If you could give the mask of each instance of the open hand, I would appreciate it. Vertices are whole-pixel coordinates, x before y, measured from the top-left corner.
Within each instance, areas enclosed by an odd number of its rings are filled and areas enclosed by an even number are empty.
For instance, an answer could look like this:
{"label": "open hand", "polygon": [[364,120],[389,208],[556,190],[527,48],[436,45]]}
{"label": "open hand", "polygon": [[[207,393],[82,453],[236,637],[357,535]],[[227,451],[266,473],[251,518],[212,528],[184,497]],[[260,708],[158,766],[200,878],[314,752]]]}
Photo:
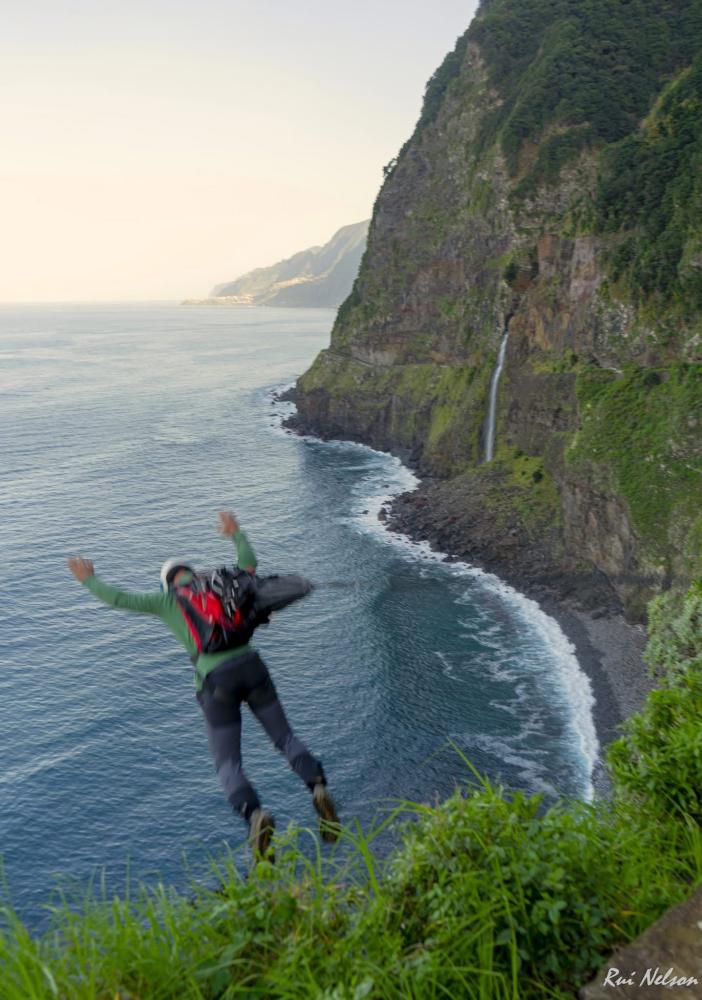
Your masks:
{"label": "open hand", "polygon": [[220,511],[219,514],[220,525],[219,530],[224,536],[236,534],[240,529],[239,523],[232,511]]}
{"label": "open hand", "polygon": [[68,567],[73,574],[82,584],[88,577],[94,573],[94,569],[93,562],[79,556],[68,558],[67,563]]}

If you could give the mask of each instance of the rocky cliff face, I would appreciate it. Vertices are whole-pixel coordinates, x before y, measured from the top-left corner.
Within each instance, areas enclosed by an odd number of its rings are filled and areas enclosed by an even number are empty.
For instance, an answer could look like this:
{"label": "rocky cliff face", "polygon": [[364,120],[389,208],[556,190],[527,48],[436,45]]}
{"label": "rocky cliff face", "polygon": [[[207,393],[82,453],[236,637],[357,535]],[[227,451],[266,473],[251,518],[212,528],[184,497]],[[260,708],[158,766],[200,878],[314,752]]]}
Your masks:
{"label": "rocky cliff face", "polygon": [[[366,253],[353,292],[340,309],[330,343],[297,385],[298,423],[317,434],[355,439],[400,454],[433,481],[395,505],[395,522],[514,579],[527,589],[569,594],[586,606],[622,607],[638,619],[651,595],[700,571],[702,476],[702,270],[700,217],[679,212],[681,192],[702,209],[702,21],[698,5],[683,3],[676,13],[694,38],[685,48],[664,40],[670,12],[666,0],[634,2],[644,27],[632,37],[627,31],[631,2],[593,2],[592,21],[568,0],[540,0],[526,9],[515,0],[488,2],[429,84],[418,129],[388,169],[371,221]],[[504,330],[509,334],[498,396],[495,459],[484,464],[486,412],[491,375]],[[633,98],[620,89],[627,70],[648,58],[655,63]],[[562,81],[587,72],[583,110]],[[641,188],[622,214],[622,179],[628,170]],[[600,116],[598,99],[617,102],[617,114]],[[549,96],[556,83],[564,93],[558,105]],[[640,211],[647,198],[657,219]]]}

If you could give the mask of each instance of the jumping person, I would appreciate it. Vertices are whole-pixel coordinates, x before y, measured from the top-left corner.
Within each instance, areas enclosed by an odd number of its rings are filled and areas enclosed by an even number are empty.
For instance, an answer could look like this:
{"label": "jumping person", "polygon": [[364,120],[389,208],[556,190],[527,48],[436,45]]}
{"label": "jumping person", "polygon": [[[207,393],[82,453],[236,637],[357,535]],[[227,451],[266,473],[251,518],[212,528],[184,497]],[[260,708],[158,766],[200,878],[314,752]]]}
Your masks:
{"label": "jumping person", "polygon": [[[241,702],[246,702],[278,750],[285,755],[291,767],[310,790],[314,807],[319,817],[321,836],[330,843],[337,839],[339,828],[335,806],[328,789],[321,762],[314,758],[290,728],[266,665],[249,642],[218,653],[200,653],[174,592],[174,587],[186,585],[193,577],[193,568],[185,561],[170,559],[161,569],[161,592],[139,594],[126,592],[105,583],[95,575],[92,561],[79,557],[68,558],[69,569],[98,599],[109,605],[126,610],[156,615],[163,621],[189,653],[195,665],[196,696],[204,716],[208,742],[222,786],[230,804],[248,823],[250,843],[255,854],[262,857],[268,853],[275,824],[272,815],[262,807],[257,795],[242,769],[241,752]],[[238,568],[252,574],[256,571],[256,557],[250,544],[232,512],[219,513],[221,534],[232,537],[236,547]]]}

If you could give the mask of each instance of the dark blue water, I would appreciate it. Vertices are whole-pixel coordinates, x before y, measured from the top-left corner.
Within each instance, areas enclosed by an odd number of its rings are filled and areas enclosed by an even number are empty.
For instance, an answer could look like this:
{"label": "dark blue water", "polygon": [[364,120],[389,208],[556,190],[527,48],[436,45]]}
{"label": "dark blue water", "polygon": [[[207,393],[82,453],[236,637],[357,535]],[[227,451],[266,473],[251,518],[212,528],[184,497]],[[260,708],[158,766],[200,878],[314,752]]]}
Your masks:
{"label": "dark blue water", "polygon": [[[195,860],[243,840],[243,828],[222,797],[208,753],[187,657],[158,620],[103,607],[68,574],[64,559],[77,551],[94,560],[99,576],[131,590],[157,590],[160,563],[174,554],[211,566],[230,556],[228,542],[216,533],[216,510],[233,507],[257,549],[260,571],[300,571],[323,584],[308,600],[280,614],[256,636],[293,725],[325,765],[344,820],[367,819],[396,798],[434,800],[470,776],[448,741],[453,740],[479,769],[515,788],[572,796],[590,796],[590,771],[597,749],[590,712],[591,692],[559,627],[532,602],[468,567],[443,563],[424,548],[387,535],[376,516],[384,497],[413,483],[399,462],[360,446],[304,440],[283,432],[270,393],[302,372],[327,340],[334,314],[327,310],[194,309],[165,305],[0,308],[0,493],[2,656],[0,675],[0,849],[13,902],[26,919],[36,921],[58,873],[84,882],[97,866],[105,866],[109,885],[120,888],[128,858],[133,878],[161,877],[183,884],[182,853]],[[244,716],[244,752],[247,771],[280,825],[313,822],[308,795],[250,717]]]}

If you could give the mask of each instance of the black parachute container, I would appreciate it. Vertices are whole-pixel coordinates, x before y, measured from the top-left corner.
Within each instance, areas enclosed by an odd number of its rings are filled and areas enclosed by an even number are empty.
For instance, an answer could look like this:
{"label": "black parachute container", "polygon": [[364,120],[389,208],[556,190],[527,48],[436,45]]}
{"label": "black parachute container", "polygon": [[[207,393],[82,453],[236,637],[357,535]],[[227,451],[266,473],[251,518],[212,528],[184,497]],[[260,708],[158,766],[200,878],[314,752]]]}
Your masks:
{"label": "black parachute container", "polygon": [[255,588],[254,607],[257,614],[263,618],[273,612],[278,611],[308,595],[314,588],[313,584],[303,576],[296,574],[274,575],[262,577],[255,576]]}

